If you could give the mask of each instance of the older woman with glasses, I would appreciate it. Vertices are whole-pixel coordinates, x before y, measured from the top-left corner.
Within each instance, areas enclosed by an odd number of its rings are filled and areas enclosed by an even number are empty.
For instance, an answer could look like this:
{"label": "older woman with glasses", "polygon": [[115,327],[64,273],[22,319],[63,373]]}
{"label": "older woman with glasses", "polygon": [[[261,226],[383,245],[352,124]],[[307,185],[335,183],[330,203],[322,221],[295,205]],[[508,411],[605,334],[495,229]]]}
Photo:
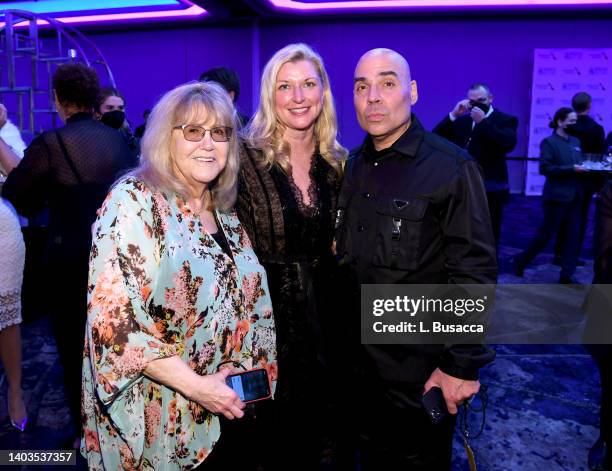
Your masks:
{"label": "older woman with glasses", "polygon": [[319,469],[324,451],[329,450],[330,425],[335,419],[331,410],[330,351],[336,342],[331,327],[340,314],[333,304],[338,297],[338,280],[332,248],[336,203],[341,175],[341,162],[348,152],[337,142],[337,122],[329,79],[320,56],[305,44],[291,44],[275,53],[265,67],[262,78],[259,107],[246,131],[246,142],[242,157],[237,211],[256,252],[268,274],[275,315],[278,350],[278,387],[274,403],[263,404],[258,416],[266,425],[266,435],[275,445],[274,453],[269,454],[265,469]]}
{"label": "older woman with glasses", "polygon": [[95,223],[90,268],[87,329],[83,371],[83,403],[84,438],[81,450],[91,469],[127,469],[186,470],[202,464],[202,469],[220,469],[229,457],[221,455],[221,450],[247,450],[230,461],[249,470],[251,425],[245,416],[245,404],[225,382],[232,365],[248,369],[266,367],[272,378],[275,370],[275,332],[266,276],[232,208],[235,200],[239,157],[234,108],[226,92],[214,83],[194,83],[177,87],[163,96],[152,112],[143,141],[140,166],[112,188]]}

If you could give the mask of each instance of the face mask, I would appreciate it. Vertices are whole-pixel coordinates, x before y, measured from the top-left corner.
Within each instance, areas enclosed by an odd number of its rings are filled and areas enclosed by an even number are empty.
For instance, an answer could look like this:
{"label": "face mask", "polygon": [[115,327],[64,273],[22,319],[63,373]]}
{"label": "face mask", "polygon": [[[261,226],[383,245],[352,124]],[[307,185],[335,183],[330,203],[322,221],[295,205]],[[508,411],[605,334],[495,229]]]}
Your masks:
{"label": "face mask", "polygon": [[565,130],[568,134],[573,135],[574,135],[576,130],[576,126],[575,124],[571,124],[566,126],[565,125]]}
{"label": "face mask", "polygon": [[477,101],[470,101],[470,103],[471,107],[475,107],[481,109],[485,114],[489,111],[490,107],[490,105],[489,104],[485,104]]}
{"label": "face mask", "polygon": [[112,128],[117,129],[121,128],[125,119],[125,113],[119,110],[115,110],[102,114],[100,121],[104,124]]}

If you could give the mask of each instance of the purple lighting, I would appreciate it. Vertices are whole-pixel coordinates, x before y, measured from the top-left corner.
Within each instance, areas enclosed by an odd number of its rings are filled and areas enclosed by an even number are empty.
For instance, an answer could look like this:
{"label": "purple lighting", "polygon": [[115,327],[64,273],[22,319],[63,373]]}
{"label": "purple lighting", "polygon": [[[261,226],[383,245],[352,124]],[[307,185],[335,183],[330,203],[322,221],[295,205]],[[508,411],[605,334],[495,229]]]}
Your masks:
{"label": "purple lighting", "polygon": [[[191,5],[190,7],[180,10],[141,11],[121,13],[97,14],[60,17],[53,17],[58,21],[68,24],[102,23],[105,22],[118,22],[148,19],[170,19],[191,18],[201,16],[208,14],[206,10],[196,5]],[[37,20],[37,24],[42,25],[48,25],[48,22],[44,20]],[[15,26],[24,26],[28,23],[24,21],[17,24]],[[5,26],[5,22],[0,22],[0,28]]]}
{"label": "purple lighting", "polygon": [[612,1],[608,0],[362,0],[323,2],[304,2],[297,0],[268,0],[275,8],[304,11],[325,10],[342,10],[393,9],[427,8],[460,7],[493,7],[502,6],[515,7],[526,6],[579,6],[612,5]]}

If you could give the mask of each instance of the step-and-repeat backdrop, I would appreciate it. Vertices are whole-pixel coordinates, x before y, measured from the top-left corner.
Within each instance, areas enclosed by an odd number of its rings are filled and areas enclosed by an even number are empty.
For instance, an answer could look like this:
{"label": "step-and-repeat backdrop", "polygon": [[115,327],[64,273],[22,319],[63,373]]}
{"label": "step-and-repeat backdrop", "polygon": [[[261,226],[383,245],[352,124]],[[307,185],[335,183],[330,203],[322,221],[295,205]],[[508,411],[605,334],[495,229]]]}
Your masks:
{"label": "step-and-repeat backdrop", "polygon": [[[612,48],[607,49],[535,49],[534,54],[534,61],[531,100],[528,152],[529,157],[539,157],[539,147],[542,140],[550,135],[552,131],[549,124],[556,110],[562,107],[571,107],[571,98],[576,92],[585,91],[593,97],[591,116],[608,132],[612,130]],[[538,162],[528,162],[525,191],[526,195],[541,195],[545,177],[540,175]]]}

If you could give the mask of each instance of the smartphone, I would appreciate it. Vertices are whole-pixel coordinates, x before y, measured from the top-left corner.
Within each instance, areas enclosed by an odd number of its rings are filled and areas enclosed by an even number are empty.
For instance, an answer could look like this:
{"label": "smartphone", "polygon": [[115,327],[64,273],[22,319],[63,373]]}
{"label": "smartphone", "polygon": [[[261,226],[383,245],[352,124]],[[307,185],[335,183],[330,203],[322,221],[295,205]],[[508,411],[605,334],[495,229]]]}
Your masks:
{"label": "smartphone", "polygon": [[432,387],[426,394],[422,396],[421,401],[422,405],[433,424],[439,424],[449,413],[441,389],[438,387]]}
{"label": "smartphone", "polygon": [[226,379],[226,384],[235,391],[243,402],[248,403],[271,398],[271,390],[270,383],[266,369],[262,368],[258,368],[230,375]]}

